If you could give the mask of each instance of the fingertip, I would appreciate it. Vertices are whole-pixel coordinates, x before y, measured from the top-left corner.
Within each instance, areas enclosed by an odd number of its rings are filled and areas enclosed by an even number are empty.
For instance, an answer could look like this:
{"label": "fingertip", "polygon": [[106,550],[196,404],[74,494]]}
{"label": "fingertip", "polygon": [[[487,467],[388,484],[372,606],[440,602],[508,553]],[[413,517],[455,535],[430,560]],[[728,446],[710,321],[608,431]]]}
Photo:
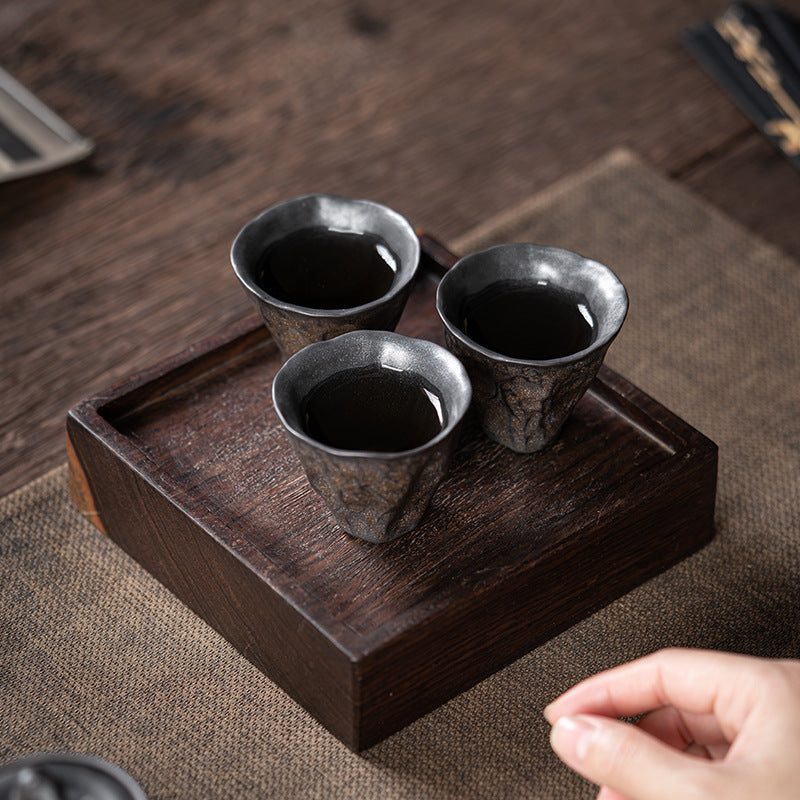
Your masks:
{"label": "fingertip", "polygon": [[603,785],[594,800],[632,800],[626,795],[624,795],[609,787]]}
{"label": "fingertip", "polygon": [[584,761],[590,748],[592,739],[598,730],[598,723],[590,717],[582,715],[566,715],[557,719],[551,730],[550,737],[551,746],[558,756],[569,765],[579,764]]}
{"label": "fingertip", "polygon": [[551,730],[550,741],[554,751],[565,764],[592,782],[607,788],[599,797],[614,800],[630,797],[652,800],[686,796],[685,787],[696,785],[697,781],[709,776],[707,763],[672,748],[633,725],[613,719],[582,714],[560,716]]}
{"label": "fingertip", "polygon": [[572,713],[576,713],[579,709],[571,709],[568,701],[565,705],[564,698],[571,694],[575,687],[572,688],[563,693],[552,700],[543,708],[542,712],[548,722],[552,725],[562,716]]}

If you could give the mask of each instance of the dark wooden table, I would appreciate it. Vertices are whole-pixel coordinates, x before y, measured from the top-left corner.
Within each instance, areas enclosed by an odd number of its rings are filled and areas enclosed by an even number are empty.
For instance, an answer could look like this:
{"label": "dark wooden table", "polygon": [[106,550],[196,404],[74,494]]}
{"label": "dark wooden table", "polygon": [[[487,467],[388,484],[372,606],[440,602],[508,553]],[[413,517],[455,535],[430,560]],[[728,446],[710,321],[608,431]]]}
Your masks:
{"label": "dark wooden table", "polygon": [[[702,0],[563,0],[557,4],[540,0],[428,0],[423,4],[386,0],[267,2],[260,0],[182,0],[136,3],[123,0],[6,0],[0,8],[0,64],[98,145],[90,162],[0,187],[0,495],[65,460],[63,432],[66,411],[77,401],[229,324],[251,310],[228,265],[230,243],[242,223],[276,201],[312,190],[379,199],[404,213],[414,224],[446,240],[590,162],[616,145],[627,145],[755,231],[800,257],[800,175],[761,136],[683,49],[678,36],[689,24],[720,13],[725,3]],[[800,14],[800,0],[784,5]]]}

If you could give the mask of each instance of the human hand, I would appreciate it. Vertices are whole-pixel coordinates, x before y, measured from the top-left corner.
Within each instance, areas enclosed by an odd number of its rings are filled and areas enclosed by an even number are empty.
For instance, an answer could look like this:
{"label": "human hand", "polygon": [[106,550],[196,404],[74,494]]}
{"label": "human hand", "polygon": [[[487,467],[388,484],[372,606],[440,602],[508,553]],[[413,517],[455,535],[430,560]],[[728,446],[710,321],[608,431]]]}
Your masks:
{"label": "human hand", "polygon": [[[559,757],[571,768],[601,787],[597,800],[752,800],[760,797],[771,800],[800,799],[800,661],[762,659],[712,651],[667,649],[591,677],[579,683],[548,705],[544,713],[552,726],[550,743]],[[615,718],[644,715],[635,726]]]}

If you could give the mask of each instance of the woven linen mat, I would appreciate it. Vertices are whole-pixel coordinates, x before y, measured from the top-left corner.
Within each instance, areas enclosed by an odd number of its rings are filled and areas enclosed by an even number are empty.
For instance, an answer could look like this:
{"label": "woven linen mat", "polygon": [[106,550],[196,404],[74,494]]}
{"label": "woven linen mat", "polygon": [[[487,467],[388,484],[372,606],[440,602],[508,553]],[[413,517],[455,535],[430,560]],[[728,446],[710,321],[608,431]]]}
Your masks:
{"label": "woven linen mat", "polygon": [[38,750],[65,750],[101,755],[129,771],[150,798],[426,798],[591,798],[597,790],[562,766],[550,751],[542,707],[579,678],[666,645],[711,647],[767,655],[800,655],[800,319],[800,266],[621,150],[451,244],[460,253],[503,241],[529,241],[566,247],[608,263],[628,286],[631,306],[623,331],[609,352],[608,363],[720,445],[716,538],[709,546],[360,756],[353,754],[73,509],[66,492],[64,467],[0,500],[0,762]]}

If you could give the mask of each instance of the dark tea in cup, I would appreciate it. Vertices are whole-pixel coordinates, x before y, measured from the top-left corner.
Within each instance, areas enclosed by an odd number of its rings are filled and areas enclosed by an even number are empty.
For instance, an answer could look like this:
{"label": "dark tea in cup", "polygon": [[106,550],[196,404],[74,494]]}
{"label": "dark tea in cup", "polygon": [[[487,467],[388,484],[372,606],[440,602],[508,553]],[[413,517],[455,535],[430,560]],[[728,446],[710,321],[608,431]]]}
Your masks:
{"label": "dark tea in cup", "polygon": [[517,281],[499,281],[466,298],[463,302],[460,316],[460,327],[467,336],[488,349],[513,358],[540,361],[564,357],[587,348],[594,339],[596,322],[583,295],[560,288],[545,281],[532,285]]}
{"label": "dark tea in cup", "polygon": [[319,226],[294,231],[273,243],[265,250],[257,276],[258,285],[268,294],[280,300],[297,305],[322,309],[341,309],[357,307],[377,300],[389,291],[397,274],[399,259],[381,237],[369,232],[342,231]]}
{"label": "dark tea in cup", "polygon": [[379,452],[397,452],[411,450],[423,445],[440,433],[445,423],[443,400],[437,389],[420,375],[375,366],[363,369],[342,371],[321,382],[309,395],[305,402],[304,422],[306,430],[310,436],[321,443],[338,449]]}

